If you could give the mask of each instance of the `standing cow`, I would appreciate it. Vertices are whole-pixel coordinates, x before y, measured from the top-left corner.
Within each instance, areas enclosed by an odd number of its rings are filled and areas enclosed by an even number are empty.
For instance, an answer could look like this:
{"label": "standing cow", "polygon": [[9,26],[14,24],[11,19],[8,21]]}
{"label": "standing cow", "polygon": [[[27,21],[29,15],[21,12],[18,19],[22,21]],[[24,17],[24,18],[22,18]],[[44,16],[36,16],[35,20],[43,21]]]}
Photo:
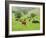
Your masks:
{"label": "standing cow", "polygon": [[24,19],[20,20],[21,23],[25,25],[27,24],[26,19]]}

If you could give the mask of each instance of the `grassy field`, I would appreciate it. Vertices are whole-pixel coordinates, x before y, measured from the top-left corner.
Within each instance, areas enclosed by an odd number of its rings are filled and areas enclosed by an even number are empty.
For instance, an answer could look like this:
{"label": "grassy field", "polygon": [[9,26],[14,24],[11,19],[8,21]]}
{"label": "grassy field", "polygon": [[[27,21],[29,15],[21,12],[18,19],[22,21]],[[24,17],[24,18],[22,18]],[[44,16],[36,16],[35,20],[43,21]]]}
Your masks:
{"label": "grassy field", "polygon": [[30,20],[30,23],[27,19],[27,24],[25,25],[22,24],[18,21],[16,21],[14,16],[13,15],[12,22],[12,31],[21,31],[25,30],[23,31],[30,30],[39,30],[40,28],[40,23],[32,23]]}
{"label": "grassy field", "polygon": [[[34,7],[12,7],[12,31],[40,30],[40,9],[39,8],[34,8]],[[23,21],[24,20],[26,19],[26,24],[24,25],[24,24],[22,24]],[[35,20],[35,22],[33,24],[32,19],[35,19],[33,21]],[[16,18],[19,18],[19,20],[18,21],[16,21]],[[22,19],[22,22],[19,21]],[[30,21],[29,21],[29,18],[30,18]],[[37,21],[37,22],[36,21]],[[36,22],[36,23],[35,23]],[[39,22],[39,23],[38,22]]]}

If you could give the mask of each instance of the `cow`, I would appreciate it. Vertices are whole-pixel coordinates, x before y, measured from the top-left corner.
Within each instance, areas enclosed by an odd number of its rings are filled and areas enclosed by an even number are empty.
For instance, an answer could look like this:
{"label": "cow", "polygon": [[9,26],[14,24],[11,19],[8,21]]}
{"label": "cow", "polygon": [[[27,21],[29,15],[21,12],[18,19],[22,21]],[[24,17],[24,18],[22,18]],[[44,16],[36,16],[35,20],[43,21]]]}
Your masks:
{"label": "cow", "polygon": [[25,25],[26,25],[26,19],[22,20],[20,20],[21,23]]}

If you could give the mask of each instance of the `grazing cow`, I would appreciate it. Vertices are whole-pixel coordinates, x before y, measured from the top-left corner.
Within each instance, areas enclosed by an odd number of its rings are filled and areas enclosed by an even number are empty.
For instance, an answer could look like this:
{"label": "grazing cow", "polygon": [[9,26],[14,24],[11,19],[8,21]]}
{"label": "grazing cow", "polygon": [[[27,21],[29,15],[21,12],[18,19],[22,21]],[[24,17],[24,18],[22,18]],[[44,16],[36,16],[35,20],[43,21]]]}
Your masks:
{"label": "grazing cow", "polygon": [[22,24],[26,25],[26,21],[22,21]]}
{"label": "grazing cow", "polygon": [[20,20],[21,23],[25,25],[26,25],[26,19],[22,20]]}

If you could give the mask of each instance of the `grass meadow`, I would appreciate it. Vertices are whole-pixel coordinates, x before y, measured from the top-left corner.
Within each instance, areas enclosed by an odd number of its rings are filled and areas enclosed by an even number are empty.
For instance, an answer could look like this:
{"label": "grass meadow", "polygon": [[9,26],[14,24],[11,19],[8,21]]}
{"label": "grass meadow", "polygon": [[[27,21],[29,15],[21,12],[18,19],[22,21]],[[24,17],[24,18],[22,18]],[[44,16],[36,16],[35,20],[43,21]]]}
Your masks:
{"label": "grass meadow", "polygon": [[28,7],[12,7],[12,31],[22,31],[35,30],[40,30],[40,8],[36,8]]}

